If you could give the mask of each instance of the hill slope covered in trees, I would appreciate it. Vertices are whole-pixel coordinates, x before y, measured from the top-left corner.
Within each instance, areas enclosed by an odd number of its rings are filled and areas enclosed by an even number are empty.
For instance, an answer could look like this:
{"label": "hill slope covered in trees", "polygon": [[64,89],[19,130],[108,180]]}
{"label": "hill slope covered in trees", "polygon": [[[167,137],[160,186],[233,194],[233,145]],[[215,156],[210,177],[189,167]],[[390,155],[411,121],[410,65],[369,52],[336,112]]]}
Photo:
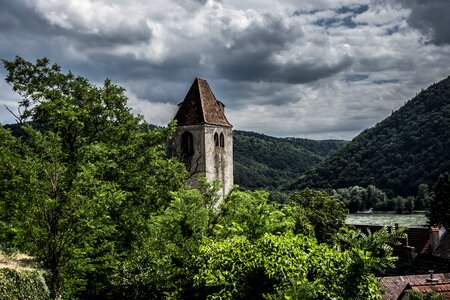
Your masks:
{"label": "hill slope covered in trees", "polygon": [[363,186],[374,185],[385,190],[390,190],[396,194],[405,196],[415,194],[420,183],[434,184],[441,173],[450,170],[450,76],[440,82],[432,85],[418,94],[397,111],[374,127],[364,131],[343,147],[322,162],[318,166],[302,175],[296,182],[290,185],[289,189],[298,189],[306,187],[333,188],[340,188],[358,185]]}
{"label": "hill slope covered in trees", "polygon": [[[329,155],[341,147],[347,141],[339,140],[313,140],[297,138],[279,138],[253,132],[233,130],[234,148],[234,173],[235,183],[244,189],[276,189],[288,183],[316,165]],[[9,124],[4,126],[10,129],[13,135],[17,137],[26,135],[20,124]],[[33,128],[40,130],[39,124],[32,124]],[[153,129],[158,126],[149,125]]]}
{"label": "hill slope covered in trees", "polygon": [[243,188],[256,188],[273,189],[278,187],[291,181],[320,162],[327,156],[342,146],[346,142],[341,140],[326,140],[320,141],[296,138],[278,138],[252,132],[234,130],[233,132],[234,142],[234,175],[235,183],[239,185]]}

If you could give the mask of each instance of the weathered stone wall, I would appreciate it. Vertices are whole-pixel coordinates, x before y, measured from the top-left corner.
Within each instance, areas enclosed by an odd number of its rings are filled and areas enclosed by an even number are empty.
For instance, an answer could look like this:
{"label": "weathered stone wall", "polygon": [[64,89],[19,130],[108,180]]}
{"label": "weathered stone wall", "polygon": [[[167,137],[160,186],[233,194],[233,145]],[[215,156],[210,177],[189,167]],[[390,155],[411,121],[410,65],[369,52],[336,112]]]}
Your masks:
{"label": "weathered stone wall", "polygon": [[[219,179],[223,185],[220,194],[222,198],[229,193],[233,184],[233,149],[232,130],[230,127],[226,127],[209,125],[205,125],[205,138],[206,176],[210,180]],[[220,144],[220,136],[222,133],[224,137],[224,141],[223,148]],[[219,146],[217,146],[214,137],[216,133],[219,138]]]}
{"label": "weathered stone wall", "polygon": [[[221,199],[231,190],[233,183],[233,150],[232,129],[229,127],[210,125],[199,125],[179,126],[174,134],[172,146],[172,155],[178,157],[184,161],[190,174],[188,184],[194,187],[199,187],[196,180],[198,176],[204,176],[209,180],[219,179],[223,186],[220,192]],[[183,157],[182,150],[182,134],[187,131],[193,135],[193,142],[194,152],[192,156],[188,157]],[[217,132],[219,144],[217,147],[214,137]],[[223,134],[223,147],[220,143],[220,135]]]}

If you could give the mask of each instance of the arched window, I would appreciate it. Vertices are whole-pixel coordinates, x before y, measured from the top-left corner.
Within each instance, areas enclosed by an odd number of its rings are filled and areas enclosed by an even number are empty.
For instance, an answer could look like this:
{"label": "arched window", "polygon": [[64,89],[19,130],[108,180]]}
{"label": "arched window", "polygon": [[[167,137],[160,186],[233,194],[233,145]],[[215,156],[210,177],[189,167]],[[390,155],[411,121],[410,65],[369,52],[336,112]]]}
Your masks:
{"label": "arched window", "polygon": [[190,156],[194,154],[193,140],[193,136],[190,132],[186,131],[182,134],[181,149],[183,157],[184,156]]}
{"label": "arched window", "polygon": [[217,133],[215,133],[214,136],[214,141],[215,147],[219,147],[219,137]]}
{"label": "arched window", "polygon": [[220,147],[223,148],[224,148],[224,135],[222,132],[220,135]]}

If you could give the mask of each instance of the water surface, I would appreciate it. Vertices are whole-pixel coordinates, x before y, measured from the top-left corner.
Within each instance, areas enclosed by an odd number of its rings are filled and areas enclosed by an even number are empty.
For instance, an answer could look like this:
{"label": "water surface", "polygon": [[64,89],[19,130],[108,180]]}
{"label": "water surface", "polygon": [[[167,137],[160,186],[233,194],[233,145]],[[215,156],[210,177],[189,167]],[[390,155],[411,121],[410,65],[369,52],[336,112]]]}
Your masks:
{"label": "water surface", "polygon": [[425,227],[428,220],[425,214],[403,214],[381,213],[376,213],[372,214],[349,214],[346,219],[346,224],[361,225],[371,225],[390,226],[394,226],[396,222],[400,226],[407,227]]}

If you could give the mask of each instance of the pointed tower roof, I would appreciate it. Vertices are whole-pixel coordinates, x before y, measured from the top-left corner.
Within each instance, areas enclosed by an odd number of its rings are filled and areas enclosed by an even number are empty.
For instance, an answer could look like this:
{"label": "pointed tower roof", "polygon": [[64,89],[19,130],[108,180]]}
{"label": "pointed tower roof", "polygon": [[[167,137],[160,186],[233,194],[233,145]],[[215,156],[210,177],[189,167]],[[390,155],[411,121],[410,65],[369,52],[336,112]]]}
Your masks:
{"label": "pointed tower roof", "polygon": [[232,127],[225,116],[223,103],[217,100],[211,90],[206,80],[198,78],[196,78],[184,99],[179,105],[178,111],[174,119],[176,119],[178,126],[207,124]]}

